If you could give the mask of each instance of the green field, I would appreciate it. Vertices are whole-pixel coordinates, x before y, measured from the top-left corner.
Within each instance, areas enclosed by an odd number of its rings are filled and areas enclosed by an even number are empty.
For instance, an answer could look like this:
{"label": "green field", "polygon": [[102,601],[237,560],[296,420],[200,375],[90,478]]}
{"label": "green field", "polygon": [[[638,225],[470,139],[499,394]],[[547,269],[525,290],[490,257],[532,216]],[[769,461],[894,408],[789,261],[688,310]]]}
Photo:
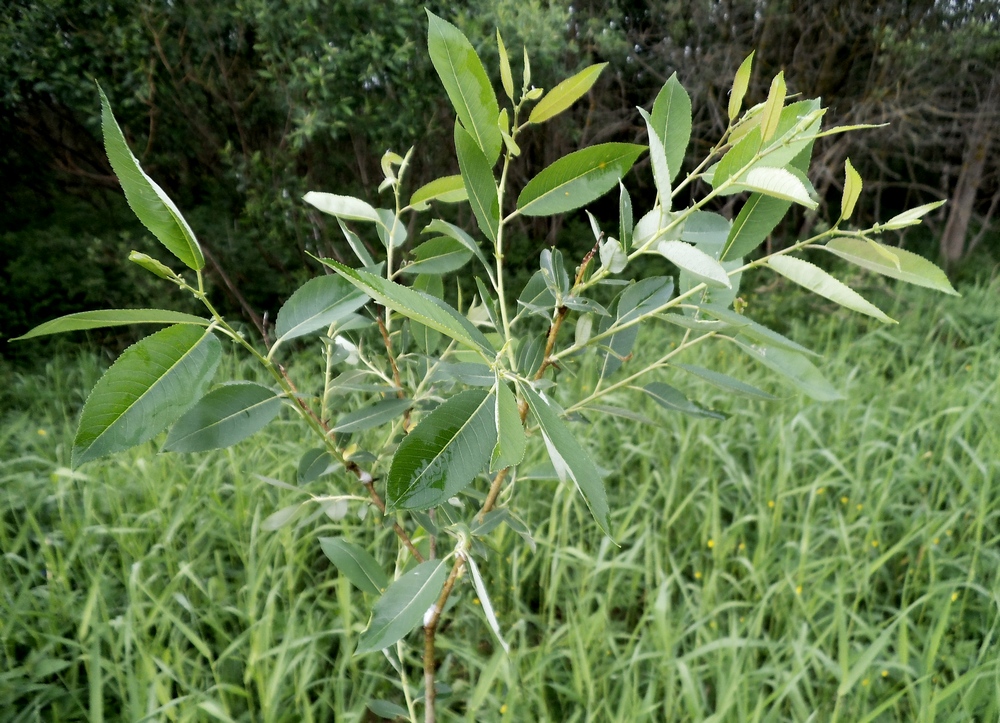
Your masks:
{"label": "green field", "polygon": [[[732,399],[692,378],[669,377],[701,402],[732,413],[726,422],[667,415],[631,395],[620,402],[658,421],[656,427],[614,417],[595,418],[583,435],[607,476],[617,546],[602,535],[573,487],[546,477],[544,451],[536,436],[514,491],[538,547],[534,551],[505,526],[495,533],[496,552],[481,567],[513,651],[507,660],[475,606],[456,606],[439,633],[440,678],[452,691],[438,697],[443,720],[576,721],[988,721],[1000,714],[1000,283],[962,287],[963,299],[892,285],[869,290],[901,325],[889,328],[787,291],[779,304],[749,311],[786,326],[789,336],[826,355],[820,366],[849,400],[823,405],[789,393],[730,346],[706,345],[683,360],[722,370],[787,397],[776,404]],[[155,443],[71,471],[68,463],[77,410],[108,359],[59,357],[30,374],[4,370],[0,455],[0,719],[13,721],[100,720],[374,721],[365,704],[376,698],[404,704],[398,676],[383,655],[351,656],[370,603],[326,562],[316,538],[341,535],[367,546],[391,570],[397,542],[391,532],[350,512],[337,522],[308,506],[277,532],[265,530],[267,517],[304,497],[266,482],[255,473],[291,483],[305,442],[292,415],[284,415],[259,436],[223,452],[193,456],[157,454]],[[354,491],[354,478],[343,474],[311,482],[312,494]],[[412,691],[420,687],[420,635],[409,637],[407,676]],[[664,343],[648,328],[638,344],[651,355]]]}

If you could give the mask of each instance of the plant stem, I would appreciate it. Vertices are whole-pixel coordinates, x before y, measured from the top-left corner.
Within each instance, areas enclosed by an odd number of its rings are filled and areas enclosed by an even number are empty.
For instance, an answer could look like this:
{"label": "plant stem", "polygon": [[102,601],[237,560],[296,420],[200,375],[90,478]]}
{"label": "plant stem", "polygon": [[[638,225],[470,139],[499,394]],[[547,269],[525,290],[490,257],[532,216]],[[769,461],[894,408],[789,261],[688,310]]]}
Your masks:
{"label": "plant stem", "polygon": [[436,696],[435,685],[436,662],[435,657],[435,636],[442,612],[452,591],[464,568],[464,558],[459,556],[456,561],[445,583],[430,619],[424,628],[425,635],[424,658],[425,700],[425,723],[436,723],[435,705]]}

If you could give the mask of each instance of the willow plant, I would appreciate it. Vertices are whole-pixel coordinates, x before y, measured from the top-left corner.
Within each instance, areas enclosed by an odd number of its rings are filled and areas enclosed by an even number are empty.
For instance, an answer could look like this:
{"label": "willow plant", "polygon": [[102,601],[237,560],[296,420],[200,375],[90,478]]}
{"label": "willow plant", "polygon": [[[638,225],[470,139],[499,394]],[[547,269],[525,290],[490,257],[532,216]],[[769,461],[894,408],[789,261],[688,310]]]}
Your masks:
{"label": "willow plant", "polygon": [[[103,133],[108,157],[138,218],[186,270],[184,276],[159,260],[134,252],[128,258],[204,303],[205,317],[144,308],[78,313],[47,322],[20,338],[138,322],[169,325],[127,349],[94,387],[83,409],[71,456],[74,466],[147,442],[167,430],[163,451],[196,452],[231,446],[261,430],[285,408],[299,416],[312,443],[299,461],[297,484],[271,481],[303,496],[302,503],[277,511],[264,524],[271,530],[286,524],[305,506],[338,520],[353,506],[394,529],[401,549],[386,568],[363,545],[341,538],[321,538],[322,551],[358,589],[357,602],[372,611],[354,654],[383,652],[399,675],[404,707],[389,701],[372,702],[373,709],[415,718],[422,697],[425,721],[435,720],[436,635],[448,601],[468,580],[499,646],[509,649],[477,562],[490,554],[485,541],[498,526],[506,524],[530,543],[530,531],[518,515],[517,472],[530,441],[542,442],[558,478],[573,483],[604,534],[618,538],[601,473],[578,435],[585,412],[644,418],[612,403],[625,390],[650,397],[669,411],[721,418],[660,378],[698,377],[735,396],[772,401],[772,394],[723,373],[683,362],[686,352],[707,341],[732,345],[817,401],[841,398],[811,360],[813,352],[746,316],[738,294],[743,274],[761,266],[851,310],[894,324],[878,307],[801,255],[826,252],[885,276],[954,294],[946,276],[928,260],[878,241],[880,234],[913,225],[937,203],[915,208],[865,230],[849,225],[863,182],[848,160],[839,217],[825,231],[763,256],[756,251],[793,204],[816,210],[817,196],[807,176],[813,144],[818,138],[863,127],[823,128],[820,100],[788,100],[782,74],[774,78],[765,102],[743,111],[753,55],[738,68],[728,102],[728,127],[703,161],[680,177],[692,127],[691,100],[675,75],[666,82],[649,112],[640,108],[649,144],[607,143],[576,150],[551,164],[518,190],[509,181],[522,135],[566,110],[589,91],[606,64],[592,65],[545,92],[533,86],[527,51],[519,90],[502,39],[497,34],[503,107],[474,48],[457,27],[429,13],[428,45],[432,61],[457,115],[453,138],[460,172],[404,194],[411,155],[384,154],[381,194],[392,201],[383,209],[357,198],[313,191],[303,201],[336,219],[359,267],[315,257],[318,276],[300,287],[279,310],[270,335],[253,341],[214,308],[204,285],[204,256],[193,231],[164,192],[139,166],[101,91]],[[559,249],[541,250],[539,268],[522,289],[511,290],[505,256],[513,221],[573,212],[617,190],[620,216],[609,234],[593,215],[594,249],[569,267]],[[240,381],[212,385],[223,350],[222,337],[254,359],[270,378],[270,384]],[[652,209],[637,215],[621,180],[643,153],[648,153],[657,195]],[[323,388],[299,390],[285,367],[293,353],[311,353],[316,336],[325,361]],[[432,218],[423,225],[419,244],[408,238],[413,218],[454,203],[469,203],[483,243],[455,224]],[[640,325],[655,323],[676,335],[658,359],[635,369],[630,362]],[[589,354],[596,384],[583,398],[572,398],[559,386],[556,371],[580,370]],[[445,279],[458,273],[475,278],[472,303],[445,302]],[[635,279],[647,255],[663,257],[676,267],[676,274]],[[423,686],[408,678],[415,653],[406,636],[423,628]],[[674,207],[681,191],[700,179],[708,191],[688,207]],[[736,193],[742,202],[734,220],[708,209]],[[313,495],[304,487],[326,475],[329,493]],[[341,397],[365,398],[358,408],[338,414]]]}

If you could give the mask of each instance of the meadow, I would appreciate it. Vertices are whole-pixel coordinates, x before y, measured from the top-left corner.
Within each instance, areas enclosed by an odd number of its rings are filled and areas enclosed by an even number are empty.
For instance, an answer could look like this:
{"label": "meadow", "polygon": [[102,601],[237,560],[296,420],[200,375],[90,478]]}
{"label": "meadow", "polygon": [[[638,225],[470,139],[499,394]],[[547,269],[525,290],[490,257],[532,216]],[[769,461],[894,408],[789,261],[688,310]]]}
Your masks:
{"label": "meadow", "polygon": [[[825,356],[819,366],[848,399],[822,404],[791,393],[729,345],[705,345],[682,361],[713,367],[781,395],[781,402],[734,400],[694,377],[668,379],[704,404],[732,414],[725,422],[670,415],[630,394],[617,401],[655,424],[608,416],[592,417],[585,435],[595,458],[606,470],[617,546],[602,534],[572,485],[556,482],[537,437],[515,483],[534,548],[505,526],[495,532],[495,553],[480,565],[513,651],[506,657],[474,606],[455,606],[438,636],[441,719],[477,721],[986,721],[1000,714],[1000,280],[959,287],[963,299],[867,279],[867,290],[900,325],[889,328],[788,289],[748,311]],[[78,410],[109,358],[91,354],[57,357],[29,373],[4,368],[0,438],[0,718],[7,721],[375,721],[368,702],[387,715],[402,699],[396,673],[381,654],[352,657],[370,602],[326,561],[316,538],[337,535],[365,545],[389,568],[396,548],[392,532],[350,513],[336,521],[308,506],[276,531],[271,515],[304,497],[271,481],[293,484],[304,443],[296,420],[285,414],[259,435],[229,450],[194,456],[157,453],[157,443],[70,470],[69,456]],[[342,473],[312,481],[307,492],[353,491],[354,479]],[[662,328],[644,330],[637,353],[653,355],[664,344]],[[407,676],[418,687],[420,635],[412,635]]]}

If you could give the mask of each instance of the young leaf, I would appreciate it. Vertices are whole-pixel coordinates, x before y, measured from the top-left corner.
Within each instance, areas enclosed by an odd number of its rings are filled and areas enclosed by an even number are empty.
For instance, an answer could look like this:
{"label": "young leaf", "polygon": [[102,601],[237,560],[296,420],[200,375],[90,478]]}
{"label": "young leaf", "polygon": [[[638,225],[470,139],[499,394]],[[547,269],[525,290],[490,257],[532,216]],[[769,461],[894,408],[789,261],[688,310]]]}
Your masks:
{"label": "young leaf", "polygon": [[612,189],[632,166],[646,147],[638,145],[625,143],[608,143],[594,146],[571,153],[556,161],[533,178],[522,190],[516,205],[523,215],[532,216],[552,215],[576,209],[595,200]]}
{"label": "young leaf", "polygon": [[508,54],[498,28],[496,32],[498,50],[499,56],[501,80],[504,90],[510,100],[515,102],[513,79]]}
{"label": "young leaf", "polygon": [[927,204],[910,209],[894,217],[884,224],[880,224],[880,230],[894,230],[918,224],[923,216],[943,205],[945,201],[940,201]]}
{"label": "young leaf", "polygon": [[538,124],[550,119],[567,109],[590,90],[600,74],[608,64],[606,62],[590,66],[552,88],[534,107],[529,116],[528,122]]}
{"label": "young leaf", "polygon": [[[929,261],[913,253],[900,248],[887,248],[873,241],[842,237],[833,239],[821,248],[861,267],[886,276],[953,295],[959,295],[952,285],[943,271]],[[886,254],[893,258],[894,262],[887,261]]]}
{"label": "young leaf", "polygon": [[366,202],[357,198],[322,192],[309,191],[303,196],[303,200],[323,212],[344,220],[362,221],[383,224],[382,220],[375,208]]}
{"label": "young leaf", "polygon": [[601,242],[599,252],[602,269],[606,269],[614,274],[620,273],[626,268],[628,261],[628,257],[617,240],[613,238],[610,238],[605,241]]}
{"label": "young leaf", "polygon": [[650,124],[663,145],[671,181],[677,176],[683,162],[686,149],[690,139],[692,124],[692,107],[690,97],[679,81],[675,72],[671,75],[658,94],[653,105]]}
{"label": "young leaf", "polygon": [[189,324],[203,326],[209,326],[209,320],[188,314],[168,310],[150,309],[115,309],[80,312],[53,319],[38,326],[21,336],[9,340],[11,341],[24,340],[47,335],[74,331],[134,324],[150,323],[155,324]]}
{"label": "young leaf", "polygon": [[854,168],[848,157],[845,161],[845,182],[842,200],[841,218],[845,220],[849,219],[852,214],[863,187],[863,182],[860,175]]}
{"label": "young leaf", "polygon": [[373,595],[381,595],[389,586],[390,580],[382,568],[370,553],[358,546],[340,538],[322,537],[319,540],[323,552],[339,571],[347,577],[358,589]]}
{"label": "young leaf", "polygon": [[73,466],[113,453],[122,451],[149,440],[172,424],[203,395],[221,358],[221,344],[211,332],[188,325],[176,325],[160,331],[129,347],[108,370],[93,389],[84,406],[72,453]]}
{"label": "young leaf", "polygon": [[128,260],[162,279],[173,281],[177,281],[179,278],[175,272],[163,263],[147,254],[133,250],[129,252]]}
{"label": "young leaf", "polygon": [[400,218],[390,209],[375,209],[380,220],[376,226],[376,230],[383,245],[387,248],[398,248],[405,244],[408,237],[408,233]]}
{"label": "young leaf", "polygon": [[837,401],[845,398],[822,375],[819,371],[804,355],[778,347],[752,341],[738,335],[733,341],[747,354],[765,366],[781,375],[784,379],[811,398],[820,401]]}
{"label": "young leaf", "polygon": [[163,447],[165,451],[184,452],[195,452],[228,447],[258,432],[280,412],[281,400],[273,391],[264,386],[251,382],[235,382],[218,387],[203,397],[174,424]]}
{"label": "young leaf", "polygon": [[845,307],[873,317],[886,323],[897,323],[879,309],[850,288],[821,269],[807,261],[789,256],[788,255],[770,257],[768,264],[775,271],[806,288]]}
{"label": "young leaf", "polygon": [[473,254],[464,244],[450,237],[443,236],[434,238],[422,243],[413,250],[415,259],[411,264],[401,267],[400,272],[408,275],[423,274],[429,274],[438,275],[453,272],[465,265],[472,258]]}
{"label": "young leaf", "polygon": [[669,167],[662,139],[654,127],[648,113],[643,108],[637,108],[645,121],[647,130],[650,158],[656,188],[659,200],[659,205],[666,211],[670,211],[672,199],[671,190],[671,180],[674,175]]}
{"label": "young leaf", "polygon": [[527,384],[522,384],[520,389],[540,427],[550,458],[560,478],[565,481],[567,477],[573,480],[601,529],[610,537],[611,516],[604,485],[597,467],[569,429],[544,399]]}
{"label": "young leaf", "polygon": [[779,72],[772,81],[767,99],[761,117],[761,141],[766,144],[774,136],[784,103],[786,86],[783,76],[783,72]]}
{"label": "young leaf", "polygon": [[297,480],[299,485],[304,485],[333,471],[339,467],[329,452],[323,448],[313,448],[305,452],[299,462],[297,470]]}
{"label": "young leaf", "polygon": [[295,291],[278,312],[275,325],[276,344],[283,343],[291,339],[306,335],[329,326],[342,320],[368,302],[368,296],[340,277],[333,275],[324,275],[308,281]]}
{"label": "young leaf", "polygon": [[748,87],[751,74],[754,52],[751,52],[749,56],[743,61],[735,76],[728,107],[728,114],[730,122],[736,119],[739,114]]}
{"label": "young leaf", "polygon": [[791,202],[758,193],[752,193],[734,221],[720,258],[725,261],[745,256],[758,247],[773,230],[791,207]]}
{"label": "young leaf", "polygon": [[456,123],[454,132],[455,144],[462,176],[471,206],[480,228],[491,241],[496,242],[500,221],[500,213],[498,191],[492,170],[492,166],[473,138],[461,125]]}
{"label": "young leaf", "polygon": [[469,390],[456,395],[433,410],[401,442],[393,458],[387,481],[386,500],[387,509],[429,509],[456,495],[470,483],[489,461],[497,440],[493,395],[483,390]]}
{"label": "young leaf", "polygon": [[319,259],[323,264],[327,265],[379,303],[411,319],[419,322],[471,348],[479,351],[492,360],[497,353],[486,337],[458,312],[441,300],[387,280],[364,271],[351,269],[331,259]]}
{"label": "young leaf", "polygon": [[725,374],[694,365],[676,364],[675,366],[703,379],[721,389],[741,396],[771,401],[778,398],[753,386]]}
{"label": "young leaf", "polygon": [[370,406],[352,411],[340,417],[336,425],[331,428],[333,432],[344,433],[362,431],[386,424],[400,416],[408,409],[412,407],[412,399],[388,398],[379,401]]}
{"label": "young leaf", "polygon": [[493,450],[490,463],[490,473],[496,472],[507,467],[519,464],[523,458],[526,446],[526,440],[515,396],[499,376],[496,381],[495,410],[495,424],[498,436],[496,445]]}
{"label": "young leaf", "polygon": [[792,201],[811,209],[815,209],[818,204],[811,196],[807,187],[799,177],[788,169],[758,166],[751,169],[740,182],[739,187],[787,201]]}
{"label": "young leaf", "polygon": [[491,629],[504,651],[509,654],[509,646],[502,634],[491,603],[486,587],[474,558],[469,553],[464,553],[464,557],[472,575],[473,584],[483,610]]}
{"label": "young leaf", "polygon": [[652,382],[641,388],[661,406],[672,411],[678,411],[692,416],[725,420],[727,415],[712,410],[708,410],[690,401],[678,390],[664,383],[658,382]]}
{"label": "young leaf", "polygon": [[467,200],[468,195],[461,175],[451,175],[433,180],[416,190],[411,196],[409,205],[419,210],[423,210],[427,208],[430,201],[435,200],[447,203],[455,203]]}
{"label": "young leaf", "polygon": [[619,180],[620,194],[619,205],[620,221],[619,237],[623,248],[626,252],[631,248],[634,225],[633,222],[633,211],[630,196],[623,184]]}
{"label": "young leaf", "polygon": [[491,167],[498,158],[502,141],[498,125],[499,107],[495,94],[484,67],[470,42],[457,27],[427,11],[429,23],[428,28],[428,48],[432,63],[448,95],[462,125],[469,133]]}
{"label": "young leaf", "polygon": [[391,583],[374,606],[367,629],[361,635],[355,655],[382,650],[394,644],[423,622],[425,614],[436,602],[443,588],[447,576],[446,559],[437,559],[421,563]]}
{"label": "young leaf", "polygon": [[193,232],[177,208],[164,191],[142,169],[138,161],[130,151],[123,134],[114,117],[108,100],[102,88],[98,85],[102,107],[102,128],[106,152],[111,165],[121,184],[129,205],[140,221],[170,252],[191,269],[200,270],[205,266],[204,257]]}
{"label": "young leaf", "polygon": [[681,241],[661,241],[657,247],[657,251],[681,269],[687,272],[700,281],[714,287],[727,288],[732,287],[728,274],[721,264],[709,255],[689,244]]}

